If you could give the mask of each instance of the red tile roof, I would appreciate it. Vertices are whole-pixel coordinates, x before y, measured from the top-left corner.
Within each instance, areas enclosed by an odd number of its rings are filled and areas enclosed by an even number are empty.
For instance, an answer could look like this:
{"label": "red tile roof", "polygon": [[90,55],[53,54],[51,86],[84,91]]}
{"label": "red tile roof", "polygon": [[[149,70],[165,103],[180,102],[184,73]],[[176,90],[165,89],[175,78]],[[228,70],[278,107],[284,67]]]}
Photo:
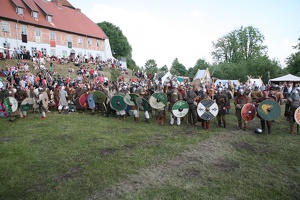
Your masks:
{"label": "red tile roof", "polygon": [[[30,24],[45,27],[51,29],[74,33],[85,36],[90,37],[106,39],[107,37],[103,30],[99,26],[78,10],[70,8],[65,6],[59,7],[54,3],[43,0],[28,0],[33,3],[39,11],[38,20],[35,20],[31,15],[31,10],[26,5],[24,11],[24,16],[16,14],[15,6],[12,0],[1,0],[0,13],[0,18],[3,18],[18,21],[19,23]],[[41,8],[41,7],[47,10],[46,13],[53,15],[51,23],[46,20],[46,16],[45,12]],[[67,5],[66,0],[64,0],[62,5]],[[18,3],[20,4],[21,0],[18,0]],[[37,2],[40,6],[36,5]],[[17,2],[17,0],[13,1]]]}

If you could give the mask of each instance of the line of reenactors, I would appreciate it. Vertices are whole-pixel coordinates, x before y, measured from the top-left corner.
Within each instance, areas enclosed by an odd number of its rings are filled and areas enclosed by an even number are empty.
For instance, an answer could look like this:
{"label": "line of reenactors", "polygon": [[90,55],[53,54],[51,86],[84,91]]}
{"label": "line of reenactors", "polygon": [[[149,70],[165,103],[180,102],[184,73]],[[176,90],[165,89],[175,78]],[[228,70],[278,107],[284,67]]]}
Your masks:
{"label": "line of reenactors", "polygon": [[[171,78],[163,84],[157,84],[150,81],[139,83],[133,83],[127,86],[117,83],[110,82],[98,83],[79,83],[75,89],[72,85],[57,85],[53,88],[35,88],[31,86],[26,90],[19,87],[4,89],[0,88],[0,115],[3,117],[10,117],[18,114],[21,118],[26,118],[28,110],[34,110],[38,109],[41,114],[41,119],[46,119],[46,115],[50,109],[57,108],[59,113],[68,113],[71,111],[83,112],[90,109],[93,115],[98,112],[108,117],[111,114],[119,119],[125,119],[127,115],[132,115],[135,122],[139,122],[139,118],[140,111],[144,111],[145,121],[149,124],[151,115],[156,117],[156,124],[165,124],[168,112],[171,125],[176,124],[179,126],[183,120],[190,124],[198,126],[199,121],[204,129],[210,129],[210,120],[216,117],[219,127],[227,128],[226,117],[230,110],[230,100],[233,99],[235,107],[238,124],[238,128],[247,130],[249,122],[256,116],[260,117],[261,125],[261,129],[256,132],[263,132],[267,131],[270,134],[272,130],[272,122],[279,117],[283,103],[283,95],[275,89],[268,91],[260,91],[257,86],[251,92],[246,88],[239,88],[235,94],[223,87],[214,88],[209,85],[189,85],[186,89],[184,85],[178,85],[176,81]],[[299,91],[295,88],[286,102],[284,114],[289,122],[290,126],[290,132],[295,133],[294,128],[295,122],[299,123],[300,114],[299,109]],[[297,124],[297,133],[299,129]]]}

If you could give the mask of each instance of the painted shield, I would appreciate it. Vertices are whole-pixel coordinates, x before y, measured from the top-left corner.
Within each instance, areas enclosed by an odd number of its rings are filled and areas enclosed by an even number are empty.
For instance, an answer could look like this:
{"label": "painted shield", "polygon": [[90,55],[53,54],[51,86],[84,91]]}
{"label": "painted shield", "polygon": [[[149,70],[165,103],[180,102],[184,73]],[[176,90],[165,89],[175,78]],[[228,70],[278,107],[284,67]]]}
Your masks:
{"label": "painted shield", "polygon": [[48,109],[49,100],[48,95],[46,91],[45,90],[42,94],[42,104],[45,109]]}
{"label": "painted shield", "polygon": [[7,111],[11,113],[16,111],[18,107],[18,103],[16,99],[13,97],[7,97],[4,101],[4,106]]}
{"label": "painted shield", "polygon": [[132,106],[137,105],[135,103],[135,99],[138,98],[138,95],[134,93],[129,93],[131,94],[126,94],[123,99],[124,99],[124,101],[127,105]]}
{"label": "painted shield", "polygon": [[183,117],[187,114],[189,110],[189,106],[187,102],[183,101],[179,101],[175,103],[172,108],[172,113],[173,113],[175,117]]}
{"label": "painted shield", "polygon": [[126,109],[127,105],[124,101],[123,97],[119,95],[116,95],[112,97],[110,103],[111,108],[117,111],[121,111]]}
{"label": "painted shield", "polygon": [[294,118],[297,124],[300,125],[300,107],[299,107],[295,110],[294,117]]}
{"label": "painted shield", "polygon": [[88,97],[88,104],[90,109],[94,109],[95,107],[95,102],[93,96],[93,94],[90,94]]}
{"label": "painted shield", "polygon": [[164,108],[165,105],[166,107],[167,101],[167,95],[164,93],[153,93],[150,98],[149,101],[150,104],[152,108],[156,109],[160,109]]}
{"label": "painted shield", "polygon": [[151,107],[148,101],[145,99],[141,97],[139,97],[135,99],[137,105],[138,105],[141,110],[146,111],[150,111],[151,109]]}
{"label": "painted shield", "polygon": [[21,110],[23,111],[27,111],[32,109],[34,104],[34,99],[32,98],[25,98],[21,103]]}
{"label": "painted shield", "polygon": [[197,108],[197,112],[200,117],[205,120],[210,120],[217,116],[219,109],[218,110],[218,105],[212,100],[203,100],[198,104]]}
{"label": "painted shield", "polygon": [[0,116],[4,118],[9,116],[9,114],[8,110],[6,110],[3,103],[0,103]]}
{"label": "painted shield", "polygon": [[104,94],[102,91],[96,91],[93,93],[93,97],[95,102],[96,103],[100,104],[105,102],[106,98],[105,92]]}
{"label": "painted shield", "polygon": [[280,106],[276,101],[272,100],[263,100],[259,105],[257,112],[260,117],[265,120],[270,121],[274,120],[278,118],[281,112],[281,110]]}
{"label": "painted shield", "polygon": [[0,81],[0,89],[3,88],[4,85],[2,81]]}
{"label": "painted shield", "polygon": [[82,107],[86,109],[89,107],[88,100],[89,94],[84,93],[84,94],[81,95],[79,99],[79,102]]}
{"label": "painted shield", "polygon": [[249,121],[253,120],[256,115],[256,109],[254,105],[250,103],[248,103],[244,105],[241,110],[241,115],[244,120],[248,122]]}

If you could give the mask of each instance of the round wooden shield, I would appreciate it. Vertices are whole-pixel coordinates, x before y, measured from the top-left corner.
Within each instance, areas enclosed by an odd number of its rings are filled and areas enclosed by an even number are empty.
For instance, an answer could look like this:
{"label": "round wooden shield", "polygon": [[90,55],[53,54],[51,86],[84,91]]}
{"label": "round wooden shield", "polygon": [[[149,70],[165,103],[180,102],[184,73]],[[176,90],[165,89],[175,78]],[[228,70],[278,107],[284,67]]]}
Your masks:
{"label": "round wooden shield", "polygon": [[9,116],[9,114],[8,110],[6,110],[3,103],[0,103],[0,116],[4,118]]}
{"label": "round wooden shield", "polygon": [[138,105],[141,110],[146,111],[150,111],[151,109],[151,107],[148,101],[145,99],[141,97],[139,97],[135,99],[137,105]]}
{"label": "round wooden shield", "polygon": [[45,109],[48,109],[49,100],[48,95],[46,91],[45,90],[42,94],[42,104]]}
{"label": "round wooden shield", "polygon": [[34,103],[34,99],[32,98],[25,98],[21,103],[21,110],[23,111],[27,111],[33,108]]}
{"label": "round wooden shield", "polygon": [[278,118],[281,112],[281,110],[280,106],[277,101],[271,100],[265,100],[260,103],[258,108],[257,111],[260,117],[265,120],[270,121],[274,120]]}
{"label": "round wooden shield", "polygon": [[95,102],[96,103],[100,104],[105,102],[106,98],[105,92],[104,94],[102,91],[96,91],[93,93],[93,97]]}
{"label": "round wooden shield", "polygon": [[127,105],[124,101],[123,97],[119,95],[116,95],[112,97],[110,101],[110,104],[111,108],[117,111],[121,111],[126,109]]}
{"label": "round wooden shield", "polygon": [[219,109],[218,110],[218,105],[212,100],[203,100],[198,104],[197,108],[197,112],[200,117],[205,120],[210,120],[217,116]]}
{"label": "round wooden shield", "polygon": [[253,120],[256,114],[256,109],[254,105],[250,103],[248,103],[244,105],[241,110],[241,114],[242,118],[246,121],[250,121]]}
{"label": "round wooden shield", "polygon": [[3,88],[4,85],[2,81],[0,81],[0,89]]}
{"label": "round wooden shield", "polygon": [[136,98],[140,97],[138,95],[134,93],[129,93],[131,94],[126,94],[123,99],[124,99],[124,101],[127,105],[132,106],[136,105],[135,102],[135,98]]}
{"label": "round wooden shield", "polygon": [[167,101],[167,95],[164,93],[153,93],[150,98],[149,101],[150,104],[152,108],[157,109],[162,109],[165,105],[166,107]]}
{"label": "round wooden shield", "polygon": [[187,102],[183,101],[179,101],[175,103],[172,108],[172,113],[173,113],[175,117],[183,117],[187,114],[189,110],[189,106]]}
{"label": "round wooden shield", "polygon": [[300,125],[300,107],[299,107],[295,110],[294,117],[294,118],[297,124]]}
{"label": "round wooden shield", "polygon": [[7,97],[4,101],[4,106],[8,112],[9,112],[11,113],[16,111],[18,107],[18,103],[16,99],[13,97]]}
{"label": "round wooden shield", "polygon": [[89,107],[88,101],[88,97],[89,95],[85,93],[81,95],[79,99],[79,102],[82,107],[86,109]]}
{"label": "round wooden shield", "polygon": [[90,109],[94,109],[95,107],[95,102],[93,96],[93,94],[89,94],[88,97],[88,104]]}

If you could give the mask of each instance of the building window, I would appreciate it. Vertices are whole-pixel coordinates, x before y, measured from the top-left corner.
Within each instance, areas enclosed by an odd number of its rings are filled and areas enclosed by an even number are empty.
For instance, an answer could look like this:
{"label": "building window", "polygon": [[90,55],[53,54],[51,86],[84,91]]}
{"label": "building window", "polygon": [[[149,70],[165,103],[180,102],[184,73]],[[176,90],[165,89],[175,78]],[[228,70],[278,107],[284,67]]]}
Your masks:
{"label": "building window", "polygon": [[20,49],[23,51],[26,51],[26,46],[24,46],[20,45]]}
{"label": "building window", "polygon": [[50,31],[50,40],[55,40],[55,31]]}
{"label": "building window", "polygon": [[21,25],[21,35],[27,35],[27,26],[25,25]]}
{"label": "building window", "polygon": [[100,47],[101,43],[101,41],[99,40],[97,40],[97,47]]}
{"label": "building window", "polygon": [[52,16],[47,15],[49,16],[47,16],[47,21],[51,23],[52,23]]}
{"label": "building window", "polygon": [[82,37],[79,36],[78,39],[78,44],[82,44]]}
{"label": "building window", "polygon": [[36,32],[35,36],[40,37],[41,37],[41,29],[40,28],[36,28]]}
{"label": "building window", "polygon": [[92,45],[91,40],[92,39],[88,39],[87,44],[88,42],[88,46],[91,46]]}
{"label": "building window", "polygon": [[2,31],[5,32],[10,32],[9,22],[7,21],[2,21]]}
{"label": "building window", "polygon": [[33,11],[32,13],[32,17],[37,19],[38,17],[38,12]]}
{"label": "building window", "polygon": [[66,50],[63,50],[62,52],[62,56],[65,58],[67,58],[68,55]]}
{"label": "building window", "polygon": [[50,56],[56,56],[56,52],[55,49],[50,49]]}
{"label": "building window", "polygon": [[19,7],[17,7],[17,14],[24,15],[24,9]]}
{"label": "building window", "polygon": [[67,35],[67,42],[72,42],[72,35]]}
{"label": "building window", "polygon": [[41,48],[41,51],[44,56],[48,55],[47,54],[47,49],[45,48]]}

